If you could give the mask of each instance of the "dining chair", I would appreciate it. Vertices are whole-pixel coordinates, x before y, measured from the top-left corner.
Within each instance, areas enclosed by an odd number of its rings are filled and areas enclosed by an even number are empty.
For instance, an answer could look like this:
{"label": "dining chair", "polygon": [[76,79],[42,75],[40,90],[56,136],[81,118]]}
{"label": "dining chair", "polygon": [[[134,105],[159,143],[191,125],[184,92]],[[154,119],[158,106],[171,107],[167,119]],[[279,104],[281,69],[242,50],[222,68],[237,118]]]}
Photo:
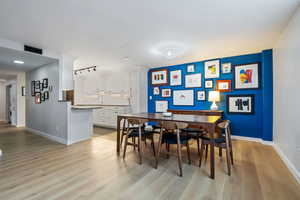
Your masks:
{"label": "dining chair", "polygon": [[[145,140],[149,139],[151,140],[151,144],[154,156],[156,159],[156,153],[154,143],[153,131],[148,131],[143,128],[144,124],[149,120],[145,119],[141,119],[127,118],[128,126],[126,129],[126,133],[124,147],[123,155],[123,159],[125,159],[126,155],[127,146],[130,145],[138,148],[139,159],[139,163],[142,164],[142,141]],[[132,143],[127,140],[130,138],[134,138],[134,140],[132,141],[135,141],[135,138],[138,138],[138,144],[134,143],[136,142],[132,142]],[[138,127],[132,129],[129,127]]]}
{"label": "dining chair", "polygon": [[169,122],[165,121],[167,122],[161,122],[160,126],[161,128],[159,139],[158,147],[158,151],[156,155],[156,169],[158,166],[158,161],[161,150],[162,144],[166,143],[167,154],[169,157],[170,153],[170,145],[176,144],[177,146],[177,153],[179,172],[179,176],[183,177],[181,176],[183,175],[182,170],[182,157],[181,153],[182,145],[186,146],[189,164],[191,163],[190,152],[189,142],[190,138],[185,132],[182,132],[182,129],[187,128],[188,124],[179,122]]}
{"label": "dining chair", "polygon": [[[222,150],[225,149],[226,151],[227,166],[228,170],[228,175],[231,175],[231,165],[233,165],[233,150],[232,145],[231,134],[230,121],[228,120],[224,120],[224,121],[220,123],[217,126],[223,131],[219,134],[220,133],[215,133],[215,135],[218,135],[213,139],[214,141],[215,147],[218,147],[220,151],[219,152],[220,157],[222,154]],[[200,153],[199,167],[201,167],[202,158],[203,156],[203,152],[206,145],[206,156],[207,158],[208,146],[210,143],[210,139],[208,135],[202,135],[201,138],[202,139]]]}
{"label": "dining chair", "polygon": [[192,139],[196,140],[197,144],[198,155],[200,156],[200,146],[201,136],[206,133],[204,129],[200,128],[194,128],[188,127],[182,130],[182,131],[187,133],[190,137]]}
{"label": "dining chair", "polygon": [[[123,120],[122,130],[121,128],[122,132],[121,130],[121,136],[120,147],[122,147],[123,142],[124,138],[129,130],[133,130],[134,129],[138,130],[138,126],[130,126],[128,123],[127,119],[125,117]],[[135,137],[132,137],[132,143],[134,143],[135,145],[136,140],[135,142]],[[136,147],[134,144],[134,151]]]}

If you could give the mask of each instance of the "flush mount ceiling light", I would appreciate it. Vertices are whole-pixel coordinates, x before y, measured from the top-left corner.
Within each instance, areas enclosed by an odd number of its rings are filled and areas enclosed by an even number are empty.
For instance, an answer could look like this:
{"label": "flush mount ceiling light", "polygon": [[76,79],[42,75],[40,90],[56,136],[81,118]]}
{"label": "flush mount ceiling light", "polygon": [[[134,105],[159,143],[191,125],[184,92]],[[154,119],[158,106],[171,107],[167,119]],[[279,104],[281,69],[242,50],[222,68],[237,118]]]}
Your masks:
{"label": "flush mount ceiling light", "polygon": [[175,42],[168,42],[164,43],[161,43],[157,45],[151,49],[151,53],[157,55],[161,56],[167,59],[173,59],[181,56],[186,52],[187,48],[185,45]]}
{"label": "flush mount ceiling light", "polygon": [[24,64],[24,61],[18,60],[17,60],[12,61],[16,64]]}

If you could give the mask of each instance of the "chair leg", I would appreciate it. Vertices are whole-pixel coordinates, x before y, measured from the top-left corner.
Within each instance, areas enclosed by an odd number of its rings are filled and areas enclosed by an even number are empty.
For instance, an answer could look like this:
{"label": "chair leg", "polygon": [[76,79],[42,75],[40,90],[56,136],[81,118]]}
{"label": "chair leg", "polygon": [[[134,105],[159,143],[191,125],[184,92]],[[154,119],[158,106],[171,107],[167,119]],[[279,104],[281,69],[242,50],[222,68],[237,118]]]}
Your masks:
{"label": "chair leg", "polygon": [[169,156],[170,148],[170,144],[166,143],[167,157],[168,160],[170,156],[170,154]]}
{"label": "chair leg", "polygon": [[126,153],[128,142],[128,135],[126,134],[124,146],[123,157],[123,159],[125,159]]}
{"label": "chair leg", "polygon": [[141,131],[138,138],[138,145],[139,159],[141,165],[142,163],[142,147],[141,149],[142,141]]}
{"label": "chair leg", "polygon": [[154,137],[152,134],[151,140],[151,144],[154,156],[155,157],[156,157],[156,153],[154,143]]}
{"label": "chair leg", "polygon": [[222,157],[222,149],[223,148],[219,147],[219,157]]}
{"label": "chair leg", "polygon": [[227,162],[228,174],[230,177],[231,173],[231,162],[229,161],[231,160],[230,156],[231,158],[230,153],[230,149],[228,148],[226,148],[226,154]]}
{"label": "chair leg", "polygon": [[199,167],[201,167],[202,160],[203,154],[204,149],[205,151],[205,145],[203,141],[201,142],[201,146],[199,158]]}
{"label": "chair leg", "polygon": [[190,150],[189,142],[187,140],[186,148],[187,146],[187,151],[188,161],[190,165],[191,163]]}
{"label": "chair leg", "polygon": [[205,146],[205,163],[207,161],[208,155],[208,151],[209,147],[207,143]]}
{"label": "chair leg", "polygon": [[230,138],[230,144],[229,142],[230,146],[229,144],[230,152],[231,164],[234,165],[233,158],[233,153],[232,142]]}
{"label": "chair leg", "polygon": [[181,178],[183,174],[182,173],[182,163],[181,150],[181,146],[180,139],[179,130],[177,130],[177,153],[178,161],[179,171],[179,175]]}
{"label": "chair leg", "polygon": [[136,142],[135,137],[132,137],[132,141],[134,145],[134,152],[136,148]]}
{"label": "chair leg", "polygon": [[162,133],[163,135],[162,131],[162,129],[159,136],[159,140],[157,148],[156,159],[156,164],[155,168],[157,169],[158,165],[158,161],[161,149],[162,143]]}
{"label": "chair leg", "polygon": [[197,140],[197,144],[198,154],[200,157],[200,146],[199,137]]}

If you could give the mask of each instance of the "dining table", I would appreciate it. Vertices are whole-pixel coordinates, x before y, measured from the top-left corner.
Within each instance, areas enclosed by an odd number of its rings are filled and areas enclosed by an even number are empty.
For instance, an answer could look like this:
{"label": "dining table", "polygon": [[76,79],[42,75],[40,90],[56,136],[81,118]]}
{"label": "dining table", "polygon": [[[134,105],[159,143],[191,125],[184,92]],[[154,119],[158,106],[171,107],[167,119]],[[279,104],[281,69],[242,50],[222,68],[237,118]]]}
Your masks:
{"label": "dining table", "polygon": [[159,122],[165,121],[178,122],[182,122],[186,123],[191,127],[196,128],[200,128],[206,130],[210,138],[210,178],[214,179],[215,177],[215,151],[214,153],[215,145],[214,134],[216,131],[217,124],[219,123],[222,118],[222,117],[218,115],[214,116],[215,115],[209,116],[202,115],[184,114],[173,114],[170,116],[165,116],[161,113],[150,113],[144,112],[142,113],[138,113],[122,114],[117,116],[117,142],[116,147],[117,153],[119,156],[121,145],[120,147],[121,135],[120,137],[121,131],[121,121],[129,118],[142,119],[146,119],[150,122]]}

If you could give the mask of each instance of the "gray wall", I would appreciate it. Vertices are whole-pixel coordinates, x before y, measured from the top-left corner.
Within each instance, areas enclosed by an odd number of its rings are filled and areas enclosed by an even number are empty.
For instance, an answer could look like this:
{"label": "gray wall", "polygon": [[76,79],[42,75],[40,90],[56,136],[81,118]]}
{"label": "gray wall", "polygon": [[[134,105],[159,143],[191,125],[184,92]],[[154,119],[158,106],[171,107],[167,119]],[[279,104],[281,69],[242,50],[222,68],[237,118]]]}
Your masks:
{"label": "gray wall", "polygon": [[[67,141],[67,102],[58,102],[59,96],[59,67],[58,62],[52,64],[46,65],[27,73],[26,76],[26,87],[28,91],[28,95],[26,97],[26,126],[31,129],[41,132],[43,134],[53,138],[54,139],[62,141]],[[35,99],[31,95],[31,80],[41,80],[44,78],[48,78],[49,86],[53,86],[53,91],[49,95],[49,100],[45,101],[40,104],[35,104]]]}
{"label": "gray wall", "polygon": [[300,128],[299,124],[300,108],[300,91],[299,87],[300,83],[300,65],[299,67],[300,59],[300,8],[299,8],[280,38],[274,49],[274,116],[274,143],[280,150],[286,162],[292,170],[300,182]]}

